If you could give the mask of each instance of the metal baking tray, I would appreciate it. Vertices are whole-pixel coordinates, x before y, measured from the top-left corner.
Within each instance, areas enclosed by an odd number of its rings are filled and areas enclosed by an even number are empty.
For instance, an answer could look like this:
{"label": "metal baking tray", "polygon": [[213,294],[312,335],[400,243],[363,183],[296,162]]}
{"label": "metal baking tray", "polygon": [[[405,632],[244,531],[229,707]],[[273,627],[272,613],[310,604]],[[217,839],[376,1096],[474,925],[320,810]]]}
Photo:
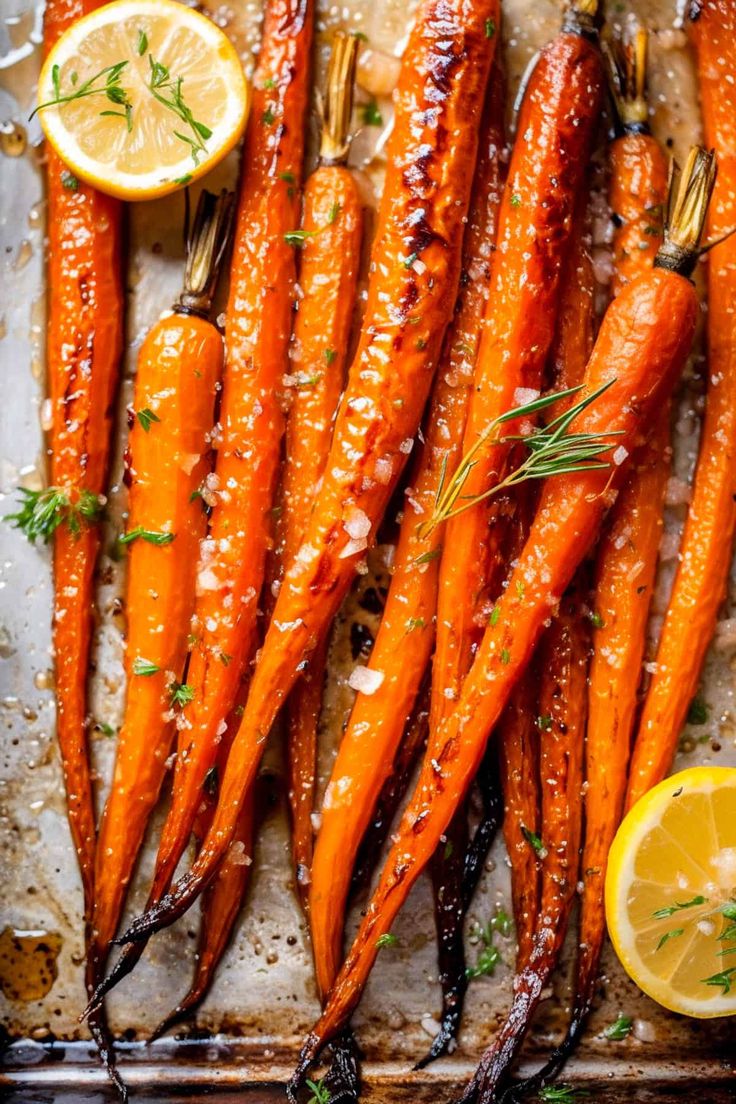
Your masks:
{"label": "metal baking tray", "polygon": [[[83,1004],[81,893],[66,822],[59,759],[54,740],[53,676],[50,649],[51,581],[49,551],[28,546],[19,533],[0,525],[0,1021],[4,1046],[0,1094],[18,1103],[110,1100],[113,1095],[77,1020]],[[145,1045],[147,1034],[188,986],[196,946],[197,908],[153,941],[135,973],[116,989],[109,1003],[112,1026],[120,1038],[120,1067],[136,1098],[150,1102],[231,1098],[233,1092],[257,1102],[280,1101],[299,1043],[318,1011],[308,941],[291,882],[283,768],[277,739],[265,758],[260,780],[264,812],[250,894],[214,986],[192,1022],[172,1038]],[[366,1102],[423,1104],[443,1100],[468,1074],[510,1001],[514,939],[502,944],[503,963],[494,976],[472,982],[459,1048],[423,1073],[408,1072],[430,1041],[440,1003],[430,890],[421,878],[394,929],[400,940],[391,955],[381,955],[353,1023],[365,1055]],[[45,316],[43,153],[38,126],[30,123],[22,156],[0,155],[2,294],[0,300],[0,351],[3,401],[0,405],[0,513],[7,513],[17,484],[36,487],[43,479],[44,320]],[[734,1098],[734,1021],[691,1021],[658,1008],[626,979],[608,948],[597,1002],[582,1046],[567,1067],[566,1080],[605,1101],[727,1100]],[[178,195],[128,210],[128,346],[119,410],[127,403],[138,346],[149,325],[172,301],[181,273],[183,200]],[[696,85],[684,32],[678,28],[672,0],[611,1],[608,22],[624,21],[631,9],[653,30],[650,88],[655,133],[678,155],[700,135]],[[27,124],[38,69],[42,11],[27,0],[0,0],[0,145],[12,152],[8,123]],[[703,685],[709,720],[685,731],[678,765],[736,762],[732,596],[708,660]],[[122,564],[103,554],[99,574],[99,619],[95,639],[90,710],[95,723],[117,726],[122,708],[121,627]],[[701,360],[695,355],[685,378],[677,420],[677,454],[652,631],[656,635],[684,513],[683,483],[694,460],[702,399]],[[364,587],[382,584],[380,548],[361,590],[350,596],[335,628],[322,730],[321,775],[325,779],[350,701],[350,625],[358,618],[370,628],[375,616],[361,604]],[[402,0],[347,0],[335,5],[319,0],[318,70],[324,65],[324,39],[337,24],[364,31],[373,50],[399,56],[414,6]],[[504,0],[504,53],[511,98],[532,55],[557,29],[561,9],[557,0]],[[570,998],[570,949],[535,1020],[521,1064],[530,1069],[561,1035]],[[249,69],[259,30],[260,0],[210,0],[202,5],[231,35]],[[494,845],[469,920],[469,928],[509,901],[508,870],[502,843]],[[385,129],[359,135],[351,154],[369,202],[380,187]],[[160,812],[151,828],[128,905],[128,916],[141,909],[152,868]],[[114,741],[93,727],[91,742],[101,804],[112,764]],[[109,494],[113,526],[125,504],[121,473],[122,415]],[[600,1033],[620,1012],[634,1017],[634,1032],[623,1042],[608,1042]],[[606,268],[605,218],[595,226],[595,262]],[[209,186],[235,180],[238,161],[232,155]]]}

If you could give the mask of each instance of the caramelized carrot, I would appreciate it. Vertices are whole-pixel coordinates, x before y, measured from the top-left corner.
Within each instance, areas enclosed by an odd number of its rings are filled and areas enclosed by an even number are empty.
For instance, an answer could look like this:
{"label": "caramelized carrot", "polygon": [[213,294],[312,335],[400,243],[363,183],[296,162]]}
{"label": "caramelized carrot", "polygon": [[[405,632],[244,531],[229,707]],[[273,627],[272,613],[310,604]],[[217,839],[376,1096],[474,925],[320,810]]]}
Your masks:
{"label": "caramelized carrot", "polygon": [[419,522],[431,512],[448,469],[452,470],[458,461],[476,351],[488,292],[490,264],[501,185],[499,155],[503,146],[503,80],[499,70],[493,79],[482,135],[482,147],[463,255],[464,279],[432,393],[422,449],[408,488],[386,605],[367,668],[380,684],[372,694],[359,693],[343,736],[324,799],[312,870],[311,897],[313,950],[320,991],[327,993],[342,959],[343,921],[355,858],[394,760],[429,661],[434,637],[439,533],[424,535]]}
{"label": "caramelized carrot", "polygon": [[240,804],[253,776],[274,717],[297,678],[301,665],[320,639],[343,598],[390,499],[417,430],[455,298],[460,268],[461,231],[469,200],[471,174],[466,169],[476,158],[481,103],[497,38],[498,0],[482,0],[470,7],[458,0],[424,0],[408,43],[401,69],[362,332],[336,422],[330,454],[302,545],[285,576],[255,672],[242,724],[232,748],[214,824],[195,864],[160,904],[133,923],[123,938],[137,940],[170,923],[189,906],[213,874],[230,841]]}
{"label": "caramelized carrot", "polygon": [[577,883],[582,816],[583,751],[586,709],[586,687],[589,641],[583,605],[583,590],[579,582],[566,592],[558,614],[543,638],[539,651],[540,688],[539,693],[539,762],[541,798],[540,834],[527,833],[525,844],[541,865],[541,889],[539,911],[529,953],[515,979],[512,1005],[504,1024],[483,1056],[475,1074],[461,1099],[488,1102],[496,1099],[496,1090],[517,1052],[561,951]]}
{"label": "caramelized carrot", "polygon": [[[590,673],[589,710],[586,746],[585,844],[582,867],[584,878],[576,1004],[572,1024],[585,1017],[593,998],[598,964],[605,932],[603,889],[608,851],[621,818],[639,682],[661,533],[663,500],[670,467],[669,405],[665,403],[648,440],[633,460],[631,470],[613,509],[596,557],[593,653]],[[668,167],[662,148],[647,131],[647,107],[643,88],[646,60],[646,33],[640,30],[628,51],[629,94],[621,99],[620,113],[624,133],[611,144],[609,202],[618,224],[613,241],[614,269],[612,288],[614,296],[651,266],[663,236],[663,211],[666,202]]]}
{"label": "caramelized carrot", "polygon": [[[736,524],[736,453],[733,444],[736,434],[736,316],[733,305],[736,294],[736,237],[730,236],[713,248],[708,257],[708,306],[707,325],[708,387],[694,485],[680,551],[678,568],[657,651],[656,666],[645,701],[633,751],[626,802],[627,809],[668,772],[691,699],[695,693],[702,665],[725,593]],[[716,240],[736,227],[736,93],[730,80],[736,79],[736,6],[732,0],[705,0],[691,7],[690,31],[695,46],[706,139],[719,158],[719,172],[708,226],[709,238]]]}
{"label": "caramelized carrot", "polygon": [[[94,987],[94,971],[90,949],[91,924],[94,905],[95,819],[87,744],[87,681],[92,624],[94,572],[100,546],[99,526],[110,453],[113,406],[122,352],[124,295],[121,280],[121,204],[78,181],[51,149],[46,150],[48,265],[47,369],[51,414],[49,441],[51,488],[39,494],[26,490],[20,512],[13,519],[31,538],[53,539],[54,598],[52,636],[55,659],[56,728],[67,800],[67,815],[82,880],[87,967],[85,981],[88,992]],[[48,0],[44,11],[43,45],[46,53],[76,20],[100,6],[99,0]],[[104,1016],[89,1024],[103,1060],[122,1098],[126,1098],[125,1088],[113,1072],[114,1055]]]}
{"label": "caramelized carrot", "polygon": [[[152,1033],[149,1042],[162,1035],[176,1023],[185,1018],[200,1004],[210,987],[216,969],[228,945],[241,908],[252,870],[255,802],[251,792],[241,810],[232,844],[216,876],[203,895],[197,960],[194,978],[186,995]],[[209,803],[201,825],[195,825],[195,833],[201,839],[205,835],[214,811],[214,803]],[[228,747],[227,737],[221,746],[219,760],[223,767],[226,757],[221,753]],[[231,719],[229,729],[234,725]]]}
{"label": "caramelized carrot", "polygon": [[[291,369],[294,393],[287,422],[282,524],[284,563],[289,564],[297,552],[309,520],[313,500],[329,451],[334,419],[343,385],[354,309],[362,236],[362,205],[356,179],[345,166],[348,156],[358,38],[338,31],[334,39],[327,78],[320,163],[305,185],[299,282],[301,290],[294,330]],[[314,803],[317,740],[326,662],[326,639],[311,654],[307,671],[295,685],[286,707],[290,806],[292,821],[292,848],[297,885],[303,908],[307,908],[313,844],[312,816]]]}
{"label": "caramelized carrot", "polygon": [[127,531],[119,540],[129,551],[126,606],[127,620],[125,663],[128,685],[124,720],[119,739],[111,788],[100,825],[95,876],[95,904],[93,922],[94,958],[100,969],[104,966],[108,943],[113,938],[148,820],[158,798],[175,729],[187,725],[193,689],[182,680],[187,654],[187,636],[193,606],[198,545],[206,530],[206,517],[197,493],[211,467],[209,439],[223,362],[222,335],[207,318],[230,225],[230,196],[224,192],[218,199],[205,192],[201,198],[189,244],[185,289],[172,314],[162,317],[147,335],[139,355],[133,405],[129,412],[131,431],[126,457],[126,481],[130,487]]}
{"label": "caramelized carrot", "polygon": [[[166,891],[189,840],[206,774],[214,765],[226,721],[258,641],[257,602],[264,578],[266,553],[271,541],[271,515],[284,421],[281,388],[287,371],[295,282],[295,228],[298,216],[313,20],[313,0],[269,0],[253,90],[253,101],[247,130],[225,326],[227,352],[214,477],[208,482],[204,498],[212,507],[208,536],[202,546],[192,631],[194,637],[187,677],[194,694],[187,717],[186,739],[180,740],[171,807],[162,832],[149,902],[153,907]],[[134,968],[143,947],[127,950],[104,985],[104,992]]]}
{"label": "caramelized carrot", "polygon": [[517,942],[517,974],[530,958],[534,930],[539,908],[540,865],[537,851],[529,843],[530,836],[538,838],[541,830],[539,771],[539,721],[533,706],[536,700],[535,688],[538,676],[531,666],[522,676],[514,688],[499,725],[499,759],[504,807],[503,831],[511,868],[512,903]]}
{"label": "caramelized carrot", "polygon": [[[325,1042],[341,1029],[357,1002],[378,951],[378,945],[436,847],[480,763],[489,734],[508,699],[510,691],[528,663],[550,611],[559,600],[598,531],[612,490],[620,483],[626,466],[586,463],[573,469],[565,462],[563,471],[546,481],[530,535],[491,618],[457,706],[444,725],[433,748],[427,750],[418,782],[397,832],[378,885],[351,950],[332,989],[324,1013],[304,1045],[293,1087]],[[701,150],[689,170],[670,236],[658,256],[658,266],[628,286],[609,308],[586,371],[582,402],[573,409],[575,436],[597,441],[613,433],[616,445],[630,452],[680,373],[692,341],[697,311],[697,294],[683,272],[693,270],[711,176],[711,161]],[[673,246],[681,249],[678,262],[671,261]]]}
{"label": "caramelized carrot", "polygon": [[[565,249],[602,100],[603,74],[599,52],[592,41],[594,3],[582,2],[570,10],[562,31],[542,53],[527,87],[517,127],[524,140],[515,143],[499,217],[498,249],[494,258],[487,318],[479,354],[464,441],[466,452],[492,420],[515,405],[514,394],[520,389],[540,392],[543,368],[552,342]],[[441,559],[430,724],[430,743],[458,697],[479,637],[476,615],[478,598],[486,583],[494,551],[488,504],[482,502],[448,523]],[[477,452],[463,492],[471,498],[502,472],[508,457],[509,445],[489,445]]]}

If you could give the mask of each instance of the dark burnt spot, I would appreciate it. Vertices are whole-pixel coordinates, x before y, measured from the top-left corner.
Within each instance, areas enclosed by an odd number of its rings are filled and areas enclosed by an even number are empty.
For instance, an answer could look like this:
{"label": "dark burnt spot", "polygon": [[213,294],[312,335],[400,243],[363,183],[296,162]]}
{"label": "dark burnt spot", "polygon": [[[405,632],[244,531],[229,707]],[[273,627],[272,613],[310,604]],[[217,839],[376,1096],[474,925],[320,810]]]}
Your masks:
{"label": "dark burnt spot", "polygon": [[131,405],[126,408],[126,421],[127,427],[130,431],[134,426],[135,420],[135,416],[134,411]]}
{"label": "dark burnt spot", "polygon": [[405,287],[399,300],[400,307],[404,320],[416,305],[419,299],[419,291],[417,281],[412,278]]}
{"label": "dark burnt spot", "polygon": [[354,661],[360,656],[367,657],[369,654],[373,645],[374,639],[373,635],[367,626],[359,622],[355,622],[351,625],[350,632],[350,640],[351,654]]}
{"label": "dark burnt spot", "polygon": [[376,587],[368,587],[360,598],[360,605],[365,611],[379,616],[383,611],[384,605],[384,599],[379,591]]}

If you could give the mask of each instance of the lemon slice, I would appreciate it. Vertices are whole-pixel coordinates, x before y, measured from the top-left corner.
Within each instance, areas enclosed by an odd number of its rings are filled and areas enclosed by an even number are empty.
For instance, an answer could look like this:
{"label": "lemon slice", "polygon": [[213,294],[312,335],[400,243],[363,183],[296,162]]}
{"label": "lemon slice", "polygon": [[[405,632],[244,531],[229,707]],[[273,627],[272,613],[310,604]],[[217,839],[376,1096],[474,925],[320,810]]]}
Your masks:
{"label": "lemon slice", "polygon": [[605,894],[608,929],[618,957],[629,975],[645,993],[667,1009],[694,1017],[706,1018],[736,1014],[736,769],[699,767],[671,776],[644,796],[629,812],[618,831],[609,856]]}
{"label": "lemon slice", "polygon": [[129,200],[148,199],[166,194],[206,173],[232,149],[242,134],[249,104],[249,91],[237,53],[223,32],[204,16],[173,0],[116,0],[80,19],[60,38],[48,54],[39,78],[39,117],[47,139],[74,174],[107,193]]}

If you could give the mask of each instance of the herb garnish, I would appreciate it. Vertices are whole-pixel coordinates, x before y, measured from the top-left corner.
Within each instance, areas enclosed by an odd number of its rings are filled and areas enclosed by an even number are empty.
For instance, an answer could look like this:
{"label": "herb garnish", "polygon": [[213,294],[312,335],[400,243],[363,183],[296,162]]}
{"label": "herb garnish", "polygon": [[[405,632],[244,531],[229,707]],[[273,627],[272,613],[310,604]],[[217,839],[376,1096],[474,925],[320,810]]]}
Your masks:
{"label": "herb garnish", "polygon": [[4,519],[23,532],[32,544],[39,538],[45,542],[49,541],[58,527],[63,523],[67,525],[73,536],[78,537],[84,526],[90,526],[100,520],[103,510],[99,496],[87,490],[82,489],[76,502],[71,503],[67,492],[57,487],[49,487],[43,490],[33,490],[26,488],[18,488],[22,499],[18,513],[6,515]]}
{"label": "herb garnish", "polygon": [[364,125],[379,126],[383,125],[383,117],[374,98],[367,104],[363,105],[360,111],[362,121]]}
{"label": "herb garnish", "polygon": [[[620,436],[619,432],[595,434],[570,432],[570,427],[577,417],[616,381],[610,380],[546,425],[535,430],[527,436],[515,434],[494,438],[494,434],[504,423],[533,415],[554,403],[578,393],[581,388],[577,387],[543,396],[521,406],[513,408],[493,421],[462,459],[431,518],[422,529],[429,533],[439,524],[486,499],[524,481],[542,479],[567,473],[603,469],[611,465],[600,458],[613,447],[612,437]],[[483,446],[494,441],[498,443],[521,443],[529,450],[527,457],[504,478],[487,490],[475,496],[462,496],[462,490],[477,461],[475,457]]]}
{"label": "herb garnish", "polygon": [[138,656],[134,660],[132,669],[134,675],[148,677],[158,673],[160,669],[159,666],[142,657]]}
{"label": "herb garnish", "polygon": [[194,688],[185,683],[173,682],[169,687],[172,707],[177,706],[182,709],[194,700],[195,694]]}
{"label": "herb garnish", "polygon": [[148,87],[156,100],[169,109],[189,128],[189,135],[174,130],[175,136],[190,147],[191,153],[195,166],[199,163],[200,154],[207,152],[205,141],[213,135],[211,129],[203,123],[195,119],[191,109],[185,101],[182,93],[183,77],[171,77],[168,67],[159,62],[149,53],[150,74]]}
{"label": "herb garnish", "polygon": [[126,534],[121,534],[118,538],[119,543],[124,544],[129,544],[139,539],[155,545],[162,546],[170,544],[175,539],[175,534],[158,531],[147,530],[140,525]]}
{"label": "herb garnish", "polygon": [[324,1082],[324,1077],[317,1082],[307,1079],[306,1085],[313,1095],[307,1104],[330,1104],[331,1098],[331,1094]]}
{"label": "herb garnish", "polygon": [[633,1024],[631,1016],[619,1015],[615,1021],[604,1029],[603,1036],[608,1039],[618,1041],[625,1039],[631,1033]]}
{"label": "herb garnish", "polygon": [[115,105],[123,107],[123,112],[109,110],[101,111],[100,115],[108,115],[119,116],[125,119],[128,131],[132,131],[132,113],[133,107],[121,82],[121,76],[128,64],[126,60],[106,67],[79,85],[77,73],[72,73],[70,78],[71,90],[67,92],[62,92],[59,65],[53,65],[51,75],[54,98],[37,106],[29,117],[31,119],[40,111],[52,106],[57,106],[97,95],[104,95],[108,101]]}
{"label": "herb garnish", "polygon": [[160,418],[149,408],[145,408],[136,412],[136,416],[144,432],[148,433],[153,422],[160,423]]}
{"label": "herb garnish", "polygon": [[732,985],[732,981],[736,982],[735,974],[736,976],[736,966],[727,969],[701,980],[704,984],[711,986],[722,987],[722,995],[726,995],[731,991]]}
{"label": "herb garnish", "polygon": [[547,853],[547,850],[543,842],[539,836],[524,825],[521,825],[521,832],[524,838],[532,847],[537,854],[541,857],[545,857]]}
{"label": "herb garnish", "polygon": [[398,938],[391,933],[385,933],[376,940],[376,949],[380,949],[393,946],[398,943]]}
{"label": "herb garnish", "polygon": [[677,912],[686,909],[708,903],[708,899],[701,895],[697,895],[690,900],[685,902],[677,902],[673,905],[661,908],[652,913],[652,917],[658,919],[668,918]]}

